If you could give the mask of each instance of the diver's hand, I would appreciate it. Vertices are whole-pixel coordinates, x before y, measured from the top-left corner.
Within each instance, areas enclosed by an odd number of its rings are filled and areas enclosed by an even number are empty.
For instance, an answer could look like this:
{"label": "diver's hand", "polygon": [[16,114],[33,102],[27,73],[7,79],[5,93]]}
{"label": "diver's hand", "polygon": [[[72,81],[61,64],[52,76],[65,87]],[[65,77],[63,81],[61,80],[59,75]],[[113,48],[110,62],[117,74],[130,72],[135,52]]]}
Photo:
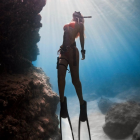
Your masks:
{"label": "diver's hand", "polygon": [[84,60],[85,59],[85,55],[82,51],[82,56],[81,60]]}

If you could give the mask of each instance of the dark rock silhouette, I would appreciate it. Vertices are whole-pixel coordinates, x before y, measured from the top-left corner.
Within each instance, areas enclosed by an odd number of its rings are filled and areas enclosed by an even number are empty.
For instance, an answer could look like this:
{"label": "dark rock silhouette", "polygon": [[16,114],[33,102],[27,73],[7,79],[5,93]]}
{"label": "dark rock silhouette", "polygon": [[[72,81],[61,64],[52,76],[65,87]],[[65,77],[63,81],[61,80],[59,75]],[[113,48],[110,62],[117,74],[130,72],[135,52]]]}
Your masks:
{"label": "dark rock silhouette", "polygon": [[59,122],[56,114],[55,113],[57,105],[59,98],[57,94],[52,91],[51,86],[49,79],[42,70],[43,69],[33,67],[31,62],[36,60],[39,53],[39,50],[36,43],[40,41],[39,30],[42,25],[40,22],[42,17],[39,14],[42,9],[46,4],[46,0],[0,0],[0,140],[55,140],[59,140],[60,136],[58,126]]}
{"label": "dark rock silhouette", "polygon": [[140,117],[140,105],[138,103],[134,102],[124,102],[126,103],[121,103],[116,105],[110,109],[108,113],[106,114],[105,119],[105,125],[103,127],[104,132],[109,136],[112,138],[118,139],[122,139],[132,134],[132,133],[134,129],[137,125],[139,123]]}
{"label": "dark rock silhouette", "polygon": [[39,53],[39,48],[38,50],[37,41],[38,43],[40,39],[39,32],[39,28],[43,25],[39,22],[41,21],[41,17],[39,13],[45,5],[46,4],[46,0],[11,0],[9,1],[1,0],[0,5],[0,21],[1,19],[0,26],[0,72],[18,72],[24,70],[24,68],[30,67],[32,64],[31,62],[36,60]]}
{"label": "dark rock silhouette", "polygon": [[136,127],[133,132],[133,135],[132,140],[140,140],[140,122]]}
{"label": "dark rock silhouette", "polygon": [[3,140],[42,140],[46,138],[48,140],[49,138],[53,138],[53,136],[57,137],[58,140],[59,138],[59,131],[58,126],[59,122],[57,117],[55,113],[57,105],[59,101],[59,99],[58,95],[51,90],[51,86],[49,82],[49,79],[45,74],[40,68],[31,67],[23,74],[12,74],[0,75],[0,130],[0,139]]}
{"label": "dark rock silhouette", "polygon": [[116,104],[117,103],[113,102],[107,98],[103,97],[101,97],[98,103],[98,106],[102,113],[105,114],[108,112],[111,107],[114,107],[112,106]]}

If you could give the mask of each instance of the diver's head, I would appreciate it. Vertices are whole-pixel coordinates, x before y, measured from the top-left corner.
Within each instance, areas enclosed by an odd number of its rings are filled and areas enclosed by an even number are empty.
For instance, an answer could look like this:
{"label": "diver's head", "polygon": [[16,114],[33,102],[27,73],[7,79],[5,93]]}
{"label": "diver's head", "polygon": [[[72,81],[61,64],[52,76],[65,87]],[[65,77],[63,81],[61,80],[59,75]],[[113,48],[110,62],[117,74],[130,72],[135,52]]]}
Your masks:
{"label": "diver's head", "polygon": [[75,21],[79,23],[81,22],[84,23],[84,19],[82,14],[80,12],[76,12],[76,10],[73,14],[73,21]]}

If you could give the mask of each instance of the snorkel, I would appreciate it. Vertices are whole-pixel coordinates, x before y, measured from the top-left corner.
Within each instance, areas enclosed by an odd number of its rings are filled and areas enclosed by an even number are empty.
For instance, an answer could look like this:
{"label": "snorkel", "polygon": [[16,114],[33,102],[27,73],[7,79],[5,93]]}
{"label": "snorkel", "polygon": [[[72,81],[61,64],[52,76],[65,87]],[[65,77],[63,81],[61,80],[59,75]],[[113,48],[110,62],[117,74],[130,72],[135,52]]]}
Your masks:
{"label": "snorkel", "polygon": [[73,13],[73,17],[75,20],[76,18],[79,24],[79,21],[83,23],[84,23],[84,18],[92,18],[92,16],[81,16],[83,15],[79,12],[74,11],[76,12]]}

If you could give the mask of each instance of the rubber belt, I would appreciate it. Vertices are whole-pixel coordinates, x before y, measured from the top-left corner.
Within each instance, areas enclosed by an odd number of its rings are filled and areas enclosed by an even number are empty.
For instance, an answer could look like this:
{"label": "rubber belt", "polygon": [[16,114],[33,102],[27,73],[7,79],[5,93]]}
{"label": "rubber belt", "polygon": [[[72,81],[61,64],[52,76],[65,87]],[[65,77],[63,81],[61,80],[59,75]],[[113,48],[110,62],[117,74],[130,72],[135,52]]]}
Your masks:
{"label": "rubber belt", "polygon": [[67,69],[66,65],[59,63],[59,59],[63,59],[67,61],[68,63],[68,60],[64,58],[61,58],[57,57],[57,70],[59,65],[63,65],[66,69],[67,70],[68,70],[70,74],[70,70],[68,69]]}
{"label": "rubber belt", "polygon": [[59,65],[61,65],[65,66],[66,70],[68,70],[68,71],[70,74],[70,70],[68,69],[67,68],[64,64],[59,63]]}
{"label": "rubber belt", "polygon": [[[74,42],[74,43],[69,46],[73,49],[73,66],[77,66],[76,57],[76,42]],[[64,51],[62,47],[61,50],[63,50],[63,52],[65,52],[65,50],[64,48]],[[65,59],[67,61],[69,61],[64,58],[61,59]],[[66,48],[67,47],[63,47],[65,48]],[[64,44],[64,43],[63,42],[63,44]]]}

